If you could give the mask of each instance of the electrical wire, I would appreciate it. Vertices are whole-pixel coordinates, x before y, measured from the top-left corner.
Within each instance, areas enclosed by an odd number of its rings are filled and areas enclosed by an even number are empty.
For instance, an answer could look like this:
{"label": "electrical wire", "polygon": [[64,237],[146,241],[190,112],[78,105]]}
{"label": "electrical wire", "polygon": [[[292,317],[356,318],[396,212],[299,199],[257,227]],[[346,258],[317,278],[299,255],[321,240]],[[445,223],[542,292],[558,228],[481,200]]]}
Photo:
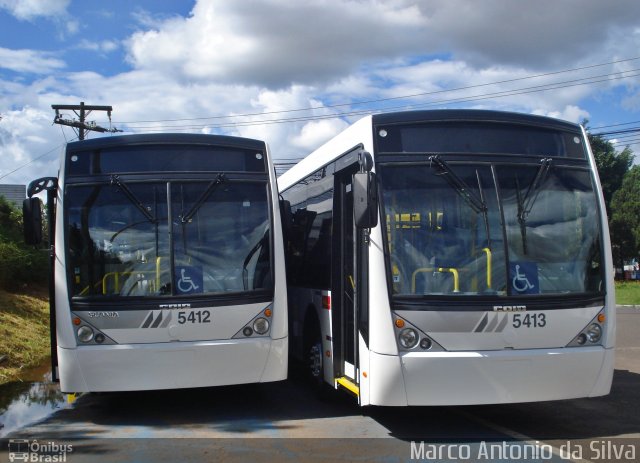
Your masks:
{"label": "electrical wire", "polygon": [[[127,132],[149,132],[173,130],[178,131],[189,131],[207,129],[215,129],[314,121],[371,114],[376,112],[402,109],[406,110],[441,105],[465,103],[495,98],[500,98],[594,84],[632,78],[640,76],[640,68],[629,70],[520,88],[447,99],[398,106],[363,109],[319,115],[310,115],[248,121],[224,122],[214,124],[145,126],[129,127]],[[219,116],[192,118],[121,122],[117,123],[131,125],[147,123],[218,120],[231,120],[236,118],[284,114],[322,109],[361,106],[461,91],[567,73],[638,60],[640,56],[620,60],[528,76],[517,78],[449,89],[384,98],[326,105],[319,107],[296,108],[287,110]],[[592,135],[605,137],[613,135],[635,134],[640,128],[627,129],[592,133]],[[8,173],[0,176],[0,180],[12,174],[65,145],[60,145],[20,166]],[[600,126],[599,129],[635,124],[640,120],[622,123]],[[298,161],[274,163],[278,169],[294,164]]]}
{"label": "electrical wire", "polygon": [[62,148],[66,145],[64,144],[60,145],[59,145],[52,149],[32,159],[26,163],[21,165],[13,170],[1,176],[0,175],[0,180],[1,180],[10,175],[40,159],[52,153],[53,152]]}
{"label": "electrical wire", "polygon": [[[298,122],[304,122],[369,114],[383,110],[388,111],[403,109],[407,110],[437,105],[465,103],[495,98],[500,98],[580,86],[625,79],[640,76],[640,68],[626,71],[594,76],[515,89],[456,98],[436,100],[431,102],[375,109],[367,109],[319,115],[303,116],[274,119],[263,119],[250,121],[197,125],[177,125],[143,126],[125,129],[129,132],[150,131],[165,131],[169,129],[178,131],[241,127],[260,125],[267,125]],[[636,74],[624,75],[632,72]]]}
{"label": "electrical wire", "polygon": [[[216,119],[229,119],[243,117],[262,116],[266,115],[308,111],[348,106],[352,107],[361,105],[406,99],[471,89],[538,78],[573,72],[627,62],[640,60],[640,56],[591,65],[557,71],[498,81],[435,91],[418,93],[393,97],[358,101],[346,103],[339,103],[313,107],[298,108],[276,111],[249,113],[230,115],[222,115],[193,118],[166,119],[154,120],[128,121],[116,121],[120,124],[154,123],[163,122],[170,122],[193,121]],[[621,72],[630,72],[628,71],[618,71]]]}

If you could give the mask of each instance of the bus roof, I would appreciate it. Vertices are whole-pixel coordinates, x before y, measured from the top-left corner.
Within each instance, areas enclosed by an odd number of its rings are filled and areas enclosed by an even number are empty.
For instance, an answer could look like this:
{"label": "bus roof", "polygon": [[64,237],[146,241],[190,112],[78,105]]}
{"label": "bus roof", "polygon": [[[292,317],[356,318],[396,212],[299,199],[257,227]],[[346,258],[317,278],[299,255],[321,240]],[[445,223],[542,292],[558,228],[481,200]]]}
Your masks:
{"label": "bus roof", "polygon": [[156,133],[152,134],[144,134],[126,135],[102,137],[86,140],[67,143],[67,151],[76,151],[125,145],[189,144],[204,145],[218,145],[254,149],[265,149],[265,141],[247,138],[222,135],[200,134],[168,133]]}
{"label": "bus roof", "polygon": [[[481,121],[531,125],[581,133],[581,127],[577,124],[554,118],[529,114],[502,111],[471,109],[443,109],[439,110],[426,110],[385,113],[366,116],[356,122],[314,151],[278,178],[278,183],[281,190],[287,189],[302,178],[330,163],[348,150],[353,149],[353,140],[359,138],[362,142],[372,137],[372,126],[412,123],[447,121]],[[353,137],[359,133],[359,137]]]}
{"label": "bus roof", "polygon": [[374,125],[429,122],[446,121],[476,121],[497,122],[533,125],[564,130],[575,131],[581,132],[580,125],[555,118],[530,114],[512,112],[491,110],[469,109],[443,109],[437,110],[406,111],[401,112],[378,114],[372,116]]}

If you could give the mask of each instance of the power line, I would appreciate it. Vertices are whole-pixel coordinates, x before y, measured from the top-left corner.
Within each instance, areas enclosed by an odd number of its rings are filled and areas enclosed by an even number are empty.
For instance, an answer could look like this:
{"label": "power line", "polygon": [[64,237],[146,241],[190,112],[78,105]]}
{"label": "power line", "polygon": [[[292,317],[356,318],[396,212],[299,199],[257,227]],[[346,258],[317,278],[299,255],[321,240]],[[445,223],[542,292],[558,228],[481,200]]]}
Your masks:
{"label": "power line", "polygon": [[633,128],[621,130],[604,132],[592,133],[592,135],[601,136],[607,136],[621,134],[634,133],[640,131],[640,127],[635,127]]}
{"label": "power line", "polygon": [[613,135],[602,137],[610,140],[619,140],[628,138],[632,138],[637,136],[640,134],[640,130],[639,130],[626,134],[625,134],[618,136],[611,136]]}
{"label": "power line", "polygon": [[[640,71],[640,68],[617,72],[515,89],[456,98],[439,100],[430,102],[376,109],[363,109],[324,115],[313,115],[274,119],[265,119],[254,121],[228,122],[215,125],[204,124],[198,125],[184,125],[153,127],[137,127],[131,128],[126,132],[147,131],[166,131],[168,128],[179,131],[213,128],[237,127],[311,121],[369,114],[380,110],[412,109],[437,105],[453,104],[534,93],[624,79],[640,76],[640,73],[624,75],[630,73]],[[572,72],[615,64],[639,60],[640,56],[625,59],[558,71],[499,81],[450,89],[384,98],[329,105],[318,107],[299,108],[279,111],[240,114],[225,116],[213,116],[197,118],[123,122],[123,124],[133,124],[163,122],[171,122],[227,119],[298,112],[379,103],[466,90]],[[0,180],[10,175],[61,147],[59,146],[20,166],[12,171],[0,177]],[[635,133],[633,128],[626,131],[614,131],[596,133],[592,135],[604,135],[628,133]],[[640,121],[622,123],[601,126],[596,129],[607,128],[634,124]],[[285,167],[289,163],[276,163],[277,167]],[[105,129],[105,131],[115,131],[118,129]],[[82,127],[89,131],[90,127]]]}
{"label": "power line", "polygon": [[[239,114],[223,116],[223,115],[193,118],[168,119],[133,121],[119,121],[120,124],[131,124],[146,123],[169,122],[194,121],[216,119],[229,119],[243,117],[247,117],[289,113],[341,107],[348,106],[354,106],[406,99],[471,89],[538,78],[600,67],[632,61],[640,60],[640,56],[603,63],[545,73],[510,79],[449,89],[392,97],[326,105],[315,107],[309,107],[275,111]],[[618,71],[621,72],[629,72],[627,71]]]}
{"label": "power line", "polygon": [[603,125],[591,128],[594,129],[598,129],[614,127],[620,126],[633,124],[640,123],[640,121],[632,121],[628,122],[622,123],[607,125]]}
{"label": "power line", "polygon": [[639,133],[637,133],[632,135],[627,138],[616,138],[608,140],[607,141],[613,145],[622,145],[627,144],[634,141],[635,140],[637,140],[640,135]]}
{"label": "power line", "polygon": [[10,175],[40,159],[59,149],[60,149],[66,145],[64,144],[60,145],[59,145],[52,149],[32,159],[26,163],[18,167],[4,175],[0,176],[0,180],[1,180]]}
{"label": "power line", "polygon": [[[494,98],[500,98],[560,89],[631,78],[640,76],[640,68],[609,74],[605,74],[570,80],[515,89],[456,98],[438,100],[430,102],[384,108],[384,110],[413,109],[437,105],[479,101]],[[195,130],[209,128],[245,127],[257,125],[267,125],[298,122],[303,122],[369,114],[376,111],[369,109],[364,109],[323,115],[300,116],[287,118],[253,120],[255,121],[232,122],[216,124],[190,125],[181,125],[145,126],[126,129],[128,132],[147,131],[186,130]],[[623,75],[623,74],[633,72],[636,74]]]}
{"label": "power line", "polygon": [[609,142],[613,145],[632,145],[636,144],[640,141],[640,137],[635,137],[635,138],[624,140],[618,140],[611,141]]}

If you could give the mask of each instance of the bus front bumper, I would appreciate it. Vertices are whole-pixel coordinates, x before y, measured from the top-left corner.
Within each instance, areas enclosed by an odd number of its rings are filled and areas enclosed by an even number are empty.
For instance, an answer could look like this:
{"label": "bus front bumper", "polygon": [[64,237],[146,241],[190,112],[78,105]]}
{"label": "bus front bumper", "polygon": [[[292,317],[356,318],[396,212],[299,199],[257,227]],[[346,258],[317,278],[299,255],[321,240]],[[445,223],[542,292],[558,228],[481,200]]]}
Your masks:
{"label": "bus front bumper", "polygon": [[73,349],[58,348],[60,386],[63,392],[99,392],[190,388],[277,381],[286,379],[288,339],[253,338],[236,340],[120,345],[84,346]]}
{"label": "bus front bumper", "polygon": [[[597,347],[471,352],[404,353],[397,357],[370,353],[370,404],[375,405],[472,405],[545,401],[600,396],[608,394],[611,387],[614,366],[614,350]],[[393,373],[398,375],[395,379],[389,379]]]}

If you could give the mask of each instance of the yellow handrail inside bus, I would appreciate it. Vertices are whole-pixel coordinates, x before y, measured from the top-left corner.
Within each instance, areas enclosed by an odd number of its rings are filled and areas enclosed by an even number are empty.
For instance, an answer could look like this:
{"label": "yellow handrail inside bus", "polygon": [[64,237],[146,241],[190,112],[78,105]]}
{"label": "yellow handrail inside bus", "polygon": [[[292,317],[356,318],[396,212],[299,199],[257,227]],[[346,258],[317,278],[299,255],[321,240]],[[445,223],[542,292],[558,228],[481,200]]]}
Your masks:
{"label": "yellow handrail inside bus", "polygon": [[454,287],[453,292],[455,293],[459,292],[459,273],[457,269],[453,268],[445,268],[439,267],[437,272],[448,272],[452,273],[454,280]]}
{"label": "yellow handrail inside bus", "polygon": [[[159,286],[159,272],[147,271],[143,272],[135,271],[126,271],[122,272],[110,272],[105,274],[102,281],[102,287],[103,295],[108,295],[108,278],[113,277],[114,281],[114,292],[119,294],[120,288],[120,276],[136,274],[151,274],[156,273],[156,277],[155,281],[157,286],[154,289],[153,285],[153,281],[146,279],[138,279],[138,282],[143,281],[150,281],[150,286],[152,291],[156,291]],[[159,264],[157,261],[157,265]]]}
{"label": "yellow handrail inside bus", "polygon": [[132,273],[130,272],[110,272],[103,275],[102,285],[102,289],[103,295],[107,295],[108,287],[108,278],[113,276],[114,282],[114,294],[119,292],[119,274]]}
{"label": "yellow handrail inside bus", "polygon": [[492,273],[492,254],[490,248],[486,247],[482,249],[486,254],[487,256],[487,276],[486,281],[487,285],[487,289],[491,289],[492,285],[492,279],[491,277]]}
{"label": "yellow handrail inside bus", "polygon": [[162,257],[157,257],[156,260],[156,286],[155,291],[159,290],[160,286],[160,274],[161,268],[160,266]]}
{"label": "yellow handrail inside bus", "polygon": [[419,273],[425,273],[432,272],[436,271],[442,273],[448,272],[452,274],[454,281],[454,285],[453,292],[455,293],[459,292],[459,273],[457,269],[453,268],[445,268],[441,267],[435,268],[425,268],[419,268],[413,272],[412,277],[412,293],[415,293],[416,287],[416,278]]}
{"label": "yellow handrail inside bus", "polygon": [[[78,295],[80,296],[84,296],[88,294],[90,289],[91,285],[87,285]],[[94,288],[99,288],[100,285],[101,287],[101,282],[98,282],[94,284]]]}

